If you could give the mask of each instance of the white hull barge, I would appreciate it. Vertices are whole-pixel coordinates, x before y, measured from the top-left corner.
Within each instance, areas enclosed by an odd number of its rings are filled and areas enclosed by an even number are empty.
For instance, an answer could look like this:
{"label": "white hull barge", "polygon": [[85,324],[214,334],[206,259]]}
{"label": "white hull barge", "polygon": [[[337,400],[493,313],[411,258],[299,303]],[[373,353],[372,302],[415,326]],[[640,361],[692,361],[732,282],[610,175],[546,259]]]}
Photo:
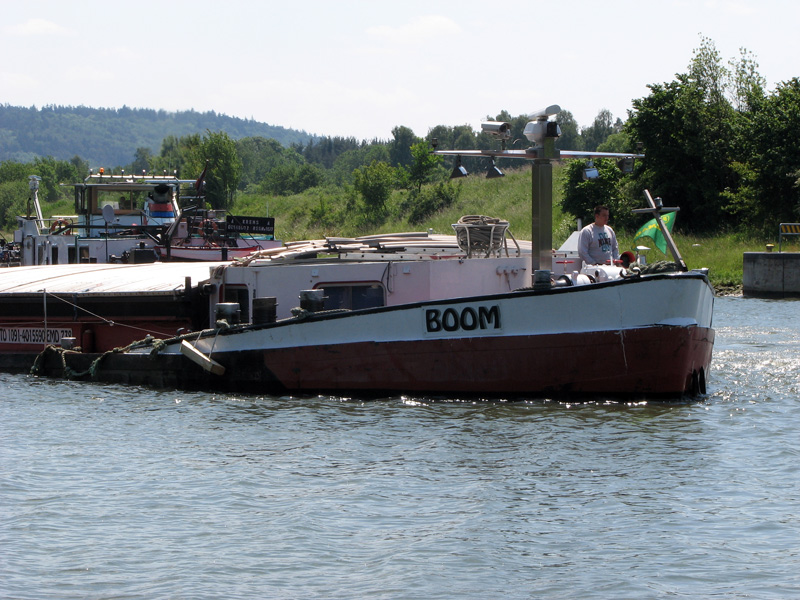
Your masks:
{"label": "white hull barge", "polygon": [[[189,201],[204,202],[202,179],[182,180],[174,176],[107,174],[91,174],[81,183],[73,184],[75,196],[75,214],[43,218],[38,196],[39,176],[29,177],[35,215],[17,216],[18,225],[10,251],[3,251],[2,264],[20,266],[108,263],[150,263],[158,261],[226,261],[244,257],[256,251],[278,247],[283,243],[274,239],[274,219],[225,215],[223,211],[207,210],[185,205]],[[253,235],[251,229],[266,231],[266,235]],[[193,190],[202,195],[189,195]]]}
{"label": "white hull barge", "polygon": [[[515,239],[516,255],[509,252],[506,221],[471,215],[454,224],[456,239],[415,234],[317,240],[254,253],[246,259],[213,270],[203,289],[208,291],[211,328],[168,339],[149,339],[99,357],[51,347],[38,357],[34,372],[145,385],[282,394],[336,393],[341,395],[378,396],[401,394],[490,398],[677,398],[705,393],[714,340],[712,321],[714,294],[705,270],[689,271],[659,215],[673,210],[645,193],[649,207],[633,211],[654,216],[675,260],[657,269],[637,264],[625,269],[614,264],[578,265],[576,256],[552,249],[552,162],[563,157],[597,156],[609,154],[560,152],[554,146],[559,126],[547,119],[561,110],[554,105],[536,114],[524,134],[535,145],[525,150],[435,151],[439,154],[518,158],[532,161],[532,244],[527,254]],[[507,141],[507,123],[488,123],[488,131]],[[638,156],[616,155],[627,166]],[[459,158],[453,176],[466,175]],[[300,308],[288,310],[300,297]]]}
{"label": "white hull barge", "polygon": [[[124,354],[109,354],[95,371],[95,379],[149,385],[268,393],[385,395],[401,393],[496,398],[528,397],[569,398],[589,396],[670,398],[704,393],[714,340],[712,321],[713,290],[702,273],[676,273],[635,277],[591,285],[532,290],[356,311],[312,313],[263,325],[244,325],[204,331],[154,345],[148,341]],[[89,357],[65,352],[66,364],[76,371],[87,369]],[[186,345],[218,368],[203,367],[187,358]]]}

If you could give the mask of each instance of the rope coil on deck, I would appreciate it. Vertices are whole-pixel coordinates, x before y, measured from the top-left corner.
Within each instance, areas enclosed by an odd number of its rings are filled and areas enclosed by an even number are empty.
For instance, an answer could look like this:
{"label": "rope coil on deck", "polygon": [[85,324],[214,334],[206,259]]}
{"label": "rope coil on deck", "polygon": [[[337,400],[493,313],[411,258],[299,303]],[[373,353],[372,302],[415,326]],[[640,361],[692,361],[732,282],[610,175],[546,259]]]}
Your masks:
{"label": "rope coil on deck", "polygon": [[682,270],[679,264],[671,261],[657,261],[652,263],[638,266],[640,274],[644,275],[651,274],[661,273],[678,272]]}
{"label": "rope coil on deck", "polygon": [[485,252],[487,257],[491,252],[501,250],[509,224],[508,222],[500,219],[483,215],[464,215],[459,219],[458,223],[453,225],[459,247],[469,255],[473,252],[480,251]]}

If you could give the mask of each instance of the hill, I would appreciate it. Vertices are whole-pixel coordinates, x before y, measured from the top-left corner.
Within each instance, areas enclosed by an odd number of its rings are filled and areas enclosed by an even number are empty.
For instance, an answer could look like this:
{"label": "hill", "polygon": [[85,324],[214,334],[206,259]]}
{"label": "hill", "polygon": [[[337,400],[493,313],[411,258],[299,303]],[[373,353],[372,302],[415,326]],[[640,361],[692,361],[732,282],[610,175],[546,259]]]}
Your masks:
{"label": "hill", "polygon": [[194,134],[202,134],[206,131],[224,131],[233,139],[252,137],[272,138],[287,146],[293,143],[306,144],[313,136],[305,132],[210,112],[183,111],[171,112],[162,110],[122,108],[114,109],[62,106],[47,106],[40,109],[0,105],[0,161],[30,162],[36,156],[49,156],[61,160],[69,160],[77,155],[94,167],[113,167],[132,163],[137,148],[148,148],[152,154],[158,154],[164,138],[171,135],[179,137]]}

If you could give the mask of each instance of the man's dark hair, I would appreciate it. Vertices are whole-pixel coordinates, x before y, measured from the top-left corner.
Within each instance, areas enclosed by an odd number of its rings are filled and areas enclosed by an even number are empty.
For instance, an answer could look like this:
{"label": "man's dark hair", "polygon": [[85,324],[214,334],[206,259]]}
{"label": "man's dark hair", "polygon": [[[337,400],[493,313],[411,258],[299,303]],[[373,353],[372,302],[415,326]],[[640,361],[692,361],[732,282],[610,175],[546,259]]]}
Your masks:
{"label": "man's dark hair", "polygon": [[604,205],[599,205],[594,208],[594,213],[595,215],[599,214],[604,210],[609,211],[608,207]]}

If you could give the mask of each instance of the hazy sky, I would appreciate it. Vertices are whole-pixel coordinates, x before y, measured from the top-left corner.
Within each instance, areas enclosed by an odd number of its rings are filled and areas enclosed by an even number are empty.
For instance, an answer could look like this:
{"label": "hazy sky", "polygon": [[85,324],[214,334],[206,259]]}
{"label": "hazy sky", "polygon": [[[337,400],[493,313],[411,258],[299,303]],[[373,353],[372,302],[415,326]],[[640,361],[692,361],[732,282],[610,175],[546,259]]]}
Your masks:
{"label": "hazy sky", "polygon": [[153,0],[88,2],[64,0],[0,0],[0,103],[19,106],[74,105],[208,111],[304,130],[314,134],[390,139],[393,126],[406,125],[422,137],[436,124],[478,126],[481,120],[504,109],[513,115],[526,114],[555,103],[572,113],[580,126],[588,126],[603,107],[625,120],[632,99],[648,95],[647,84],[673,81],[675,74],[685,72],[703,35],[713,40],[724,61],[738,58],[742,46],[754,54],[771,92],[777,83],[800,75],[800,3],[795,0],[628,0],[474,1],[224,0]]}

